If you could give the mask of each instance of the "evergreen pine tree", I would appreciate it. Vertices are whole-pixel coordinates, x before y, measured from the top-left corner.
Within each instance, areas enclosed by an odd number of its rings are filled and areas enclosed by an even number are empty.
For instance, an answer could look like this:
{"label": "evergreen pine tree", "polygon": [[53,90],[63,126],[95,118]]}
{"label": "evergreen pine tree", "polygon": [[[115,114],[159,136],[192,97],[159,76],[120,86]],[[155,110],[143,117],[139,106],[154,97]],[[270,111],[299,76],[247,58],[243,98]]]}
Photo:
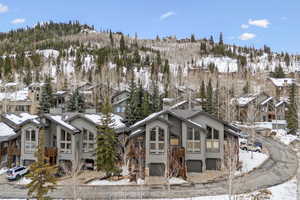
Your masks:
{"label": "evergreen pine tree", "polygon": [[67,106],[67,110],[71,112],[75,112],[75,111],[79,112],[83,112],[85,108],[85,100],[83,94],[81,94],[78,88],[72,93],[72,94],[68,102]]}
{"label": "evergreen pine tree", "polygon": [[298,113],[296,99],[296,87],[294,82],[290,87],[289,90],[289,102],[287,114],[287,123],[288,123],[287,127],[291,129],[297,129],[298,127]]}
{"label": "evergreen pine tree", "polygon": [[55,166],[51,166],[47,163],[44,161],[46,160],[45,153],[45,130],[41,129],[38,135],[38,144],[37,151],[35,154],[36,159],[37,157],[37,161],[32,164],[29,169],[29,173],[27,176],[27,178],[31,179],[31,182],[25,186],[28,188],[28,196],[35,198],[39,200],[47,199],[46,194],[47,196],[48,192],[55,189],[56,182],[57,180],[55,176],[55,175],[57,171],[57,167]]}
{"label": "evergreen pine tree", "polygon": [[123,54],[126,49],[125,38],[124,40],[124,36],[122,33],[120,41],[120,49],[122,53]]}
{"label": "evergreen pine tree", "polygon": [[191,36],[191,42],[194,43],[196,42],[195,35],[193,33]]}
{"label": "evergreen pine tree", "polygon": [[129,98],[128,96],[127,104],[125,110],[125,116],[127,124],[130,125],[134,124],[135,120],[136,122],[136,117],[135,115],[137,106],[136,97],[137,90],[136,85],[134,79],[133,73],[132,71],[131,83],[130,81],[129,90]]}
{"label": "evergreen pine tree", "polygon": [[152,88],[151,105],[151,113],[157,112],[161,110],[162,104],[161,105],[161,100],[159,92],[158,85],[157,81],[152,81]]}
{"label": "evergreen pine tree", "polygon": [[202,80],[200,91],[200,95],[202,108],[204,111],[207,111],[207,108],[206,104],[207,100],[206,96],[206,92],[204,80]]}
{"label": "evergreen pine tree", "polygon": [[219,110],[220,103],[219,96],[219,81],[217,80],[216,88],[214,92],[213,99],[213,114],[217,117],[219,117],[219,113],[220,115]]}
{"label": "evergreen pine tree", "polygon": [[206,91],[207,97],[206,110],[209,114],[213,114],[213,90],[211,80],[210,78],[207,86],[207,93]]}
{"label": "evergreen pine tree", "polygon": [[249,83],[247,80],[246,83],[244,87],[243,88],[243,92],[244,94],[248,94],[249,92],[249,86],[250,88]]}
{"label": "evergreen pine tree", "polygon": [[46,80],[46,82],[43,88],[42,87],[42,92],[40,102],[39,112],[42,113],[49,113],[50,111],[50,109],[53,105],[52,89],[51,85],[51,81],[50,77],[47,77]]}
{"label": "evergreen pine tree", "polygon": [[143,114],[143,118],[146,118],[150,113],[151,115],[150,101],[148,92],[144,92],[143,100],[142,109]]}
{"label": "evergreen pine tree", "polygon": [[97,140],[96,155],[96,166],[98,171],[104,171],[106,174],[106,176],[110,176],[115,175],[120,172],[116,165],[118,159],[117,146],[118,142],[115,131],[114,130],[112,126],[113,126],[114,122],[111,115],[112,111],[112,108],[110,104],[109,98],[106,98],[105,101],[104,105],[102,108],[102,114],[101,123],[98,128]]}
{"label": "evergreen pine tree", "polygon": [[223,39],[223,33],[221,31],[219,38],[219,45],[223,45],[224,44]]}
{"label": "evergreen pine tree", "polygon": [[114,47],[114,40],[113,35],[110,29],[109,35],[111,46]]}

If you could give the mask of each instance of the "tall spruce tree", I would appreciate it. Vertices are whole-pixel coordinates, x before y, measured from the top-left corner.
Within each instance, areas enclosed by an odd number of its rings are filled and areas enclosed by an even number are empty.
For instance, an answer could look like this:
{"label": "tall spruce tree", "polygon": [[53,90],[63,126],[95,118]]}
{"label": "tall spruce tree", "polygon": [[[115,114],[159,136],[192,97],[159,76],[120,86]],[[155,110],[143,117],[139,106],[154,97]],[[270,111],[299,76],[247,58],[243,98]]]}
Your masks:
{"label": "tall spruce tree", "polygon": [[31,179],[31,182],[25,186],[28,188],[28,196],[41,200],[47,199],[47,195],[49,191],[54,190],[56,185],[57,179],[55,175],[57,172],[57,166],[50,166],[50,164],[46,162],[45,151],[45,131],[42,127],[38,135],[38,146],[37,151],[35,154],[36,159],[37,157],[37,161],[32,164],[29,169],[29,174],[25,176],[30,179]]}
{"label": "tall spruce tree", "polygon": [[250,88],[249,83],[249,81],[246,81],[246,83],[244,87],[243,88],[243,93],[245,94],[249,93]]}
{"label": "tall spruce tree", "polygon": [[296,86],[294,82],[290,87],[289,90],[289,102],[287,114],[287,123],[288,123],[287,127],[291,129],[298,129],[298,113],[296,99]]}
{"label": "tall spruce tree", "polygon": [[134,73],[132,70],[131,82],[130,80],[129,89],[129,96],[127,102],[127,104],[125,110],[125,116],[127,124],[127,125],[131,125],[135,123],[136,119],[135,112],[136,114],[137,105],[136,107],[137,103],[136,99],[137,93],[137,88],[134,79]]}
{"label": "tall spruce tree", "polygon": [[207,86],[207,93],[206,91],[207,97],[206,110],[209,114],[213,114],[213,90],[211,80],[210,78]]}
{"label": "tall spruce tree", "polygon": [[213,115],[219,118],[219,113],[220,115],[219,110],[220,105],[219,92],[219,81],[217,80],[216,88],[214,92],[212,93],[214,93],[213,98]]}
{"label": "tall spruce tree", "polygon": [[206,96],[206,92],[204,80],[202,80],[201,85],[200,91],[201,105],[203,110],[206,111],[207,111],[207,107],[206,104],[207,100]]}
{"label": "tall spruce tree", "polygon": [[223,33],[221,31],[219,38],[219,45],[223,45],[224,44],[223,39]]}
{"label": "tall spruce tree", "polygon": [[120,49],[123,55],[124,51],[125,53],[126,48],[125,39],[124,40],[124,36],[122,33],[120,41]]}
{"label": "tall spruce tree", "polygon": [[112,118],[112,108],[108,96],[105,100],[104,106],[102,108],[102,116],[100,125],[98,127],[97,139],[96,156],[96,166],[98,171],[104,171],[108,177],[118,174],[120,171],[116,164],[118,160],[118,156],[117,149],[118,142],[116,134],[113,127],[114,123],[113,119]]}
{"label": "tall spruce tree", "polygon": [[158,82],[156,81],[152,81],[152,87],[151,104],[151,113],[157,112],[161,110],[162,108],[162,103],[161,103],[162,101],[159,93]]}
{"label": "tall spruce tree", "polygon": [[46,80],[44,87],[43,86],[42,91],[41,98],[39,104],[40,104],[39,111],[41,113],[49,113],[50,111],[51,106],[52,108],[54,101],[53,103],[52,91],[51,82],[51,78],[49,77],[47,77]]}
{"label": "tall spruce tree", "polygon": [[83,112],[85,108],[85,100],[83,94],[80,93],[78,88],[76,88],[74,92],[72,94],[68,102],[67,106],[67,110],[70,112]]}
{"label": "tall spruce tree", "polygon": [[114,40],[113,35],[111,30],[110,29],[109,35],[111,46],[112,47],[114,47]]}

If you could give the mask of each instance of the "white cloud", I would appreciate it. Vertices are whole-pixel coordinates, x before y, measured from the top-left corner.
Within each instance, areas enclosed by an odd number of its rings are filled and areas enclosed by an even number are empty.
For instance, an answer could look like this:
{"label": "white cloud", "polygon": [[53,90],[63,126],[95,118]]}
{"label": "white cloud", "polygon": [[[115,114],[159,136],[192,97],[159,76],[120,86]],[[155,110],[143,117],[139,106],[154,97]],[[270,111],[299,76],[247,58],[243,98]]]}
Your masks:
{"label": "white cloud", "polygon": [[172,16],[176,15],[176,13],[172,11],[168,11],[170,12],[167,12],[163,14],[160,16],[160,20],[163,20]]}
{"label": "white cloud", "polygon": [[249,19],[248,24],[251,25],[260,27],[264,28],[268,28],[268,25],[271,23],[266,19],[255,20]]}
{"label": "white cloud", "polygon": [[241,27],[243,29],[248,29],[249,27],[250,26],[246,24],[242,24]]}
{"label": "white cloud", "polygon": [[0,3],[0,13],[4,13],[8,11],[8,6],[4,5]]}
{"label": "white cloud", "polygon": [[247,40],[250,40],[256,37],[256,35],[252,33],[243,33],[243,34],[239,36],[240,41],[241,40],[245,40],[243,41]]}
{"label": "white cloud", "polygon": [[25,22],[26,20],[23,18],[19,18],[12,20],[11,23],[14,24],[21,24]]}

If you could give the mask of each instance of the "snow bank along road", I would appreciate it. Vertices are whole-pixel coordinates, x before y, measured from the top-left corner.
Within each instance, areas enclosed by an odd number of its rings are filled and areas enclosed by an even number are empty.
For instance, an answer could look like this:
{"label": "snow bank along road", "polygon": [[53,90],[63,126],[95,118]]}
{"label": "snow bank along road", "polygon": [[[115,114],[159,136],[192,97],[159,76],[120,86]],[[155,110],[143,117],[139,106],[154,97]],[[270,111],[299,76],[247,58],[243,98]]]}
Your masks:
{"label": "snow bank along road", "polygon": [[[133,185],[121,186],[93,186],[87,185],[74,187],[72,186],[60,186],[49,195],[54,198],[73,198],[75,193],[77,198],[90,199],[129,199],[152,198],[176,198],[226,194],[228,190],[228,186],[227,181],[221,181],[209,183],[201,184],[175,185],[171,186],[170,191],[169,191],[167,186],[163,185],[149,186],[137,186]],[[257,136],[259,140],[263,143],[264,147],[268,148],[270,155],[269,159],[265,161],[262,165],[245,176],[237,177],[233,182],[233,190],[237,193],[246,193],[280,184],[295,176],[298,166],[298,162],[296,154],[285,145],[278,142],[270,138],[265,138]],[[26,198],[27,191],[23,186],[11,184],[5,181],[0,179],[0,198]]]}

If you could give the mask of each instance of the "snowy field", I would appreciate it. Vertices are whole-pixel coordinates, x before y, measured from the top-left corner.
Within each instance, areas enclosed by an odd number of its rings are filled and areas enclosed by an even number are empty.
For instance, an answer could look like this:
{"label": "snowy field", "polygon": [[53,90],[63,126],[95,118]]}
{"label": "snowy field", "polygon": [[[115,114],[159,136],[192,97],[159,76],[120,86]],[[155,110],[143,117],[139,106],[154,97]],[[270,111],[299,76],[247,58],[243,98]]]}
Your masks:
{"label": "snowy field", "polygon": [[[296,179],[293,179],[289,181],[280,185],[272,187],[268,189],[271,193],[270,200],[296,200]],[[228,195],[221,195],[219,196],[209,196],[199,197],[187,198],[183,198],[171,199],[174,200],[229,200]],[[253,193],[241,195],[237,195],[237,200],[252,200],[253,198],[258,192],[253,192]],[[161,199],[164,200],[169,200],[167,199]]]}
{"label": "snowy field", "polygon": [[[242,170],[237,172],[236,176],[237,175],[249,172],[253,170],[255,168],[259,166],[266,160],[267,160],[268,156],[267,155],[262,153],[254,152],[251,153],[250,151],[240,150],[239,155],[240,160],[243,164],[242,165]],[[253,154],[253,156],[251,159],[251,154]]]}

